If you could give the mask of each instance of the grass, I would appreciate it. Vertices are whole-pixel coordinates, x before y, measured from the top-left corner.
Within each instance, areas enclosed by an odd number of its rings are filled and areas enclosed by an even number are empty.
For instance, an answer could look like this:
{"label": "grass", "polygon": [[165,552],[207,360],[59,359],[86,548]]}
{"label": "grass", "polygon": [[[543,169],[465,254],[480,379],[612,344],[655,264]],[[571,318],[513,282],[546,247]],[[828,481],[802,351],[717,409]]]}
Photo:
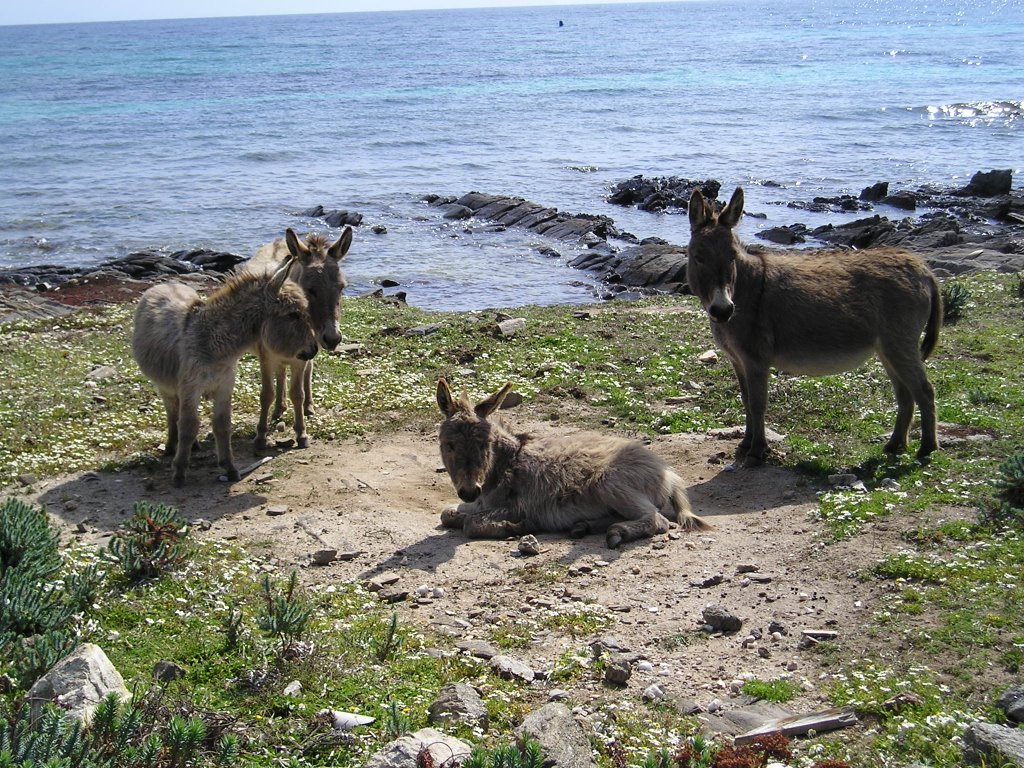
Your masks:
{"label": "grass", "polygon": [[[187,668],[186,678],[171,685],[182,711],[226,719],[242,733],[245,765],[278,766],[283,753],[308,766],[360,764],[389,737],[387,721],[422,727],[430,698],[447,682],[465,679],[481,689],[493,719],[490,733],[459,732],[476,743],[496,743],[538,702],[529,687],[497,678],[483,662],[452,651],[450,639],[430,637],[404,623],[355,585],[323,586],[302,595],[313,607],[301,654],[283,660],[280,640],[259,629],[260,575],[271,572],[276,586],[288,579],[263,558],[222,545],[204,545],[176,573],[137,584],[122,583],[112,572],[94,611],[81,619],[81,637],[101,643],[128,679],[150,687],[154,662],[170,657]],[[434,385],[439,374],[478,397],[511,380],[540,416],[641,435],[740,425],[744,416],[729,363],[703,364],[697,358],[713,345],[707,323],[692,298],[670,297],[591,307],[522,307],[528,331],[508,340],[494,337],[495,312],[432,313],[369,299],[345,299],[342,332],[363,345],[359,354],[317,358],[315,384],[319,407],[312,434],[318,441],[401,428],[431,428],[436,421]],[[864,639],[855,654],[843,637],[813,650],[826,673],[818,683],[836,706],[852,706],[868,719],[868,729],[819,737],[800,744],[803,759],[834,757],[864,768],[909,761],[950,768],[961,761],[956,738],[967,719],[990,716],[991,702],[1024,664],[1024,635],[1019,622],[1024,564],[1022,534],[963,521],[922,526],[896,551],[880,552],[859,577],[877,584],[884,597],[858,633]],[[936,393],[945,445],[928,463],[882,457],[881,446],[891,427],[894,405],[889,383],[877,361],[848,374],[817,379],[774,376],[770,384],[768,423],[787,437],[775,461],[816,483],[831,473],[854,472],[865,484],[864,492],[835,489],[822,493],[816,516],[826,546],[891,517],[963,518],[992,500],[1001,461],[1020,448],[1024,427],[1024,353],[1020,277],[984,274],[957,278],[971,296],[955,325],[947,326],[928,368]],[[0,399],[0,485],[9,485],[75,470],[150,465],[164,433],[162,408],[127,353],[130,305],[80,311],[60,320],[33,320],[0,326],[0,373],[6,384]],[[696,722],[629,694],[614,702],[596,701],[590,709],[591,734],[602,766],[642,764],[646,755],[696,731]],[[585,604],[568,611],[543,607],[492,628],[492,639],[501,648],[520,648],[550,634],[559,639],[550,671],[553,683],[596,685],[601,673],[585,642],[610,620]],[[242,359],[235,402],[235,439],[252,439],[258,408],[256,361]],[[314,714],[327,707],[372,715],[377,723],[342,740],[323,727]],[[566,577],[565,565],[526,566],[511,575],[530,585],[556,584]],[[653,640],[666,648],[706,641],[696,634],[681,632]],[[752,681],[766,697],[786,695],[784,681]],[[68,560],[77,566],[98,561],[96,553],[71,549]],[[304,686],[301,698],[285,697],[282,689],[295,678]],[[406,336],[405,329],[439,323],[434,334]],[[89,373],[102,364],[115,368],[114,377],[91,379]],[[232,637],[224,630],[235,611],[242,615]]]}
{"label": "grass", "polygon": [[789,679],[780,678],[772,680],[751,679],[744,682],[741,692],[749,696],[766,701],[780,703],[789,701],[795,697],[799,690],[798,685]]}

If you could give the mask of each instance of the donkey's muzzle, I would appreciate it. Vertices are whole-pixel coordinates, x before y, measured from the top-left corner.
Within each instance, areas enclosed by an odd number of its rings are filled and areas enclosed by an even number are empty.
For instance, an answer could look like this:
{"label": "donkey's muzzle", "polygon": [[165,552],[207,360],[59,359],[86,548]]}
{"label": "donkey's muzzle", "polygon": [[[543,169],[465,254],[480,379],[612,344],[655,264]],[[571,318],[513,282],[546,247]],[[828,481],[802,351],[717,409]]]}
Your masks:
{"label": "donkey's muzzle", "polygon": [[734,304],[711,304],[707,310],[712,320],[723,323],[728,322],[734,312]]}
{"label": "donkey's muzzle", "polygon": [[320,344],[325,350],[332,351],[336,349],[342,340],[341,334],[336,331],[322,332],[319,341]]}
{"label": "donkey's muzzle", "polygon": [[476,500],[479,496],[481,492],[481,489],[479,485],[475,485],[468,488],[462,487],[458,488],[457,492],[460,499],[466,502],[471,502]]}
{"label": "donkey's muzzle", "polygon": [[300,351],[297,356],[299,360],[307,361],[312,359],[316,356],[318,349],[317,345],[312,347],[313,348]]}

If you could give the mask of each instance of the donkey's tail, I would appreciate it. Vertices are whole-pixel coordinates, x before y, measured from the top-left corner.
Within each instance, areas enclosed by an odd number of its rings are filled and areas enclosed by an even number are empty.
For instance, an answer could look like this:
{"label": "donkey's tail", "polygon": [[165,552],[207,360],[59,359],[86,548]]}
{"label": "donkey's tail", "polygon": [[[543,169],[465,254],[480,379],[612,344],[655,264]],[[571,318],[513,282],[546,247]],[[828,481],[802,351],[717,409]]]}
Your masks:
{"label": "donkey's tail", "polygon": [[943,303],[941,289],[935,277],[930,274],[930,312],[921,346],[922,360],[926,360],[934,350],[938,342],[939,332],[941,328],[943,319]]}
{"label": "donkey's tail", "polygon": [[681,478],[673,472],[670,472],[668,480],[671,486],[670,502],[676,514],[675,520],[682,529],[687,531],[708,530],[713,527],[692,512]]}

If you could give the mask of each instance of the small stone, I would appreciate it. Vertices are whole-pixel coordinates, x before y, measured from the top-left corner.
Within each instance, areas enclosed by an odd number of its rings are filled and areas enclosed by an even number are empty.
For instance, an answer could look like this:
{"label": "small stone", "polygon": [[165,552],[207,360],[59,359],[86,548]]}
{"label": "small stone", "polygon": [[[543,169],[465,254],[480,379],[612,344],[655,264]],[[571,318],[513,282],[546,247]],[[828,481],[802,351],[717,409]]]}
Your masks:
{"label": "small stone", "polygon": [[625,685],[631,677],[632,672],[629,665],[623,662],[615,662],[608,665],[605,669],[604,676],[604,680],[609,683],[615,685]]}
{"label": "small stone", "polygon": [[532,556],[540,554],[540,546],[536,536],[529,534],[520,539],[518,543],[518,551],[522,554],[528,556]]}
{"label": "small stone", "polygon": [[704,608],[702,612],[702,618],[704,623],[711,626],[715,630],[726,632],[734,632],[740,629],[742,625],[742,621],[723,607],[719,605],[709,605]]}
{"label": "small stone", "polygon": [[284,688],[283,695],[289,697],[297,697],[302,693],[303,689],[301,682],[297,680],[293,680]]}
{"label": "small stone", "polygon": [[328,548],[320,549],[313,553],[312,561],[315,565],[322,566],[326,566],[333,562],[336,558],[338,553],[336,549]]}
{"label": "small stone", "polygon": [[714,350],[707,350],[698,357],[698,362],[702,364],[710,366],[716,364],[718,361],[718,353]]}
{"label": "small stone", "polygon": [[771,654],[769,649],[764,646],[758,647],[758,653],[759,657],[766,659],[770,658]]}
{"label": "small stone", "polygon": [[638,662],[636,666],[637,670],[641,672],[647,672],[645,673],[653,672],[654,668],[652,663],[646,660],[641,660],[643,661]]}
{"label": "small stone", "polygon": [[443,587],[434,587],[431,592],[431,596],[439,599],[444,597],[446,593]]}
{"label": "small stone", "polygon": [[856,475],[849,473],[843,473],[839,474],[833,474],[828,476],[829,483],[835,488],[847,487],[851,487],[860,480]]}
{"label": "small stone", "polygon": [[785,669],[790,672],[796,671],[799,667],[798,662],[794,660],[790,660],[786,665]]}
{"label": "small stone", "polygon": [[158,682],[167,683],[181,678],[186,675],[186,669],[171,661],[161,660],[154,665],[154,677]]}
{"label": "small stone", "polygon": [[717,698],[710,701],[705,709],[710,715],[723,709],[723,703]]}
{"label": "small stone", "polygon": [[756,565],[752,564],[740,564],[736,566],[736,570],[737,574],[745,574],[757,572],[760,568]]}
{"label": "small stone", "polygon": [[709,576],[702,579],[691,581],[691,586],[699,588],[707,588],[721,584],[724,580],[724,574],[714,574],[716,575]]}
{"label": "small stone", "polygon": [[29,473],[26,473],[18,475],[18,482],[23,486],[30,486],[36,484],[38,478],[34,475]]}
{"label": "small stone", "polygon": [[656,684],[652,684],[642,691],[642,698],[646,701],[658,701],[664,698],[665,694],[661,687]]}
{"label": "small stone", "polygon": [[273,505],[267,507],[266,514],[269,516],[281,516],[289,512],[289,507],[286,505]]}

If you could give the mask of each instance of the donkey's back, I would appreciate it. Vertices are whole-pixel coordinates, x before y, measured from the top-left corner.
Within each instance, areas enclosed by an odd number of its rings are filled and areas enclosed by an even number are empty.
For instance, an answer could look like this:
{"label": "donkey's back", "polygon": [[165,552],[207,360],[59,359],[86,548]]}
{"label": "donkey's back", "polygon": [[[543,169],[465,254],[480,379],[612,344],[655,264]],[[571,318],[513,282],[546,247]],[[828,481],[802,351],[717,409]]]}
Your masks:
{"label": "donkey's back", "polygon": [[132,352],[142,372],[162,392],[177,390],[181,370],[183,341],[185,337],[188,314],[201,300],[196,291],[182,283],[164,283],[153,286],[144,292],[134,313]]}
{"label": "donkey's back", "polygon": [[888,250],[825,252],[798,254],[773,254],[763,257],[764,289],[756,316],[748,320],[761,330],[762,342],[771,353],[770,364],[790,374],[825,375],[849,370],[874,355],[928,357],[937,345],[939,323],[932,317],[940,310],[939,287],[934,277],[921,258],[905,251]]}

